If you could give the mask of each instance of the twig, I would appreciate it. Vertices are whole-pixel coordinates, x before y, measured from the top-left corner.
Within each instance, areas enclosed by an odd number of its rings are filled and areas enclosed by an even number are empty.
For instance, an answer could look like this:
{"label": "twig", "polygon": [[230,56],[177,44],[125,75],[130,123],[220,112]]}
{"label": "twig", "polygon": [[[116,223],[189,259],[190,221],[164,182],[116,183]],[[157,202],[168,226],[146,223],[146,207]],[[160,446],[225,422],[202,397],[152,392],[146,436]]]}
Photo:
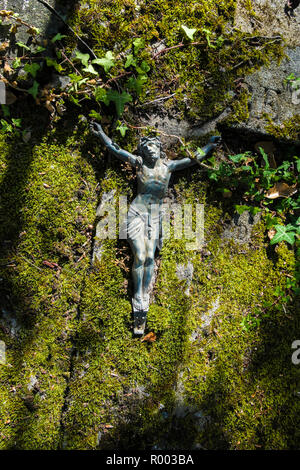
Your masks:
{"label": "twig", "polygon": [[169,51],[174,49],[188,46],[193,45],[197,45],[206,44],[203,42],[192,42],[190,43],[180,43],[174,46],[173,46],[163,49],[155,54],[155,55],[151,58],[155,60],[157,57]]}
{"label": "twig", "polygon": [[135,107],[141,107],[157,102],[166,100],[176,95],[175,94],[174,92],[173,94],[163,97],[147,102],[137,106]]}
{"label": "twig", "polygon": [[76,74],[81,75],[79,71],[76,68],[73,63],[67,56],[64,52],[65,51],[60,51],[66,61],[71,65],[74,70],[75,70]]}
{"label": "twig", "polygon": [[88,50],[92,55],[96,60],[97,58],[97,57],[94,52],[87,44],[74,30],[63,18],[55,9],[44,0],[36,0],[43,5],[50,11],[60,19],[63,23],[76,37]]}
{"label": "twig", "polygon": [[26,258],[20,255],[20,257],[30,264],[31,265],[37,269],[41,271],[43,270],[39,267],[37,266],[36,265]]}

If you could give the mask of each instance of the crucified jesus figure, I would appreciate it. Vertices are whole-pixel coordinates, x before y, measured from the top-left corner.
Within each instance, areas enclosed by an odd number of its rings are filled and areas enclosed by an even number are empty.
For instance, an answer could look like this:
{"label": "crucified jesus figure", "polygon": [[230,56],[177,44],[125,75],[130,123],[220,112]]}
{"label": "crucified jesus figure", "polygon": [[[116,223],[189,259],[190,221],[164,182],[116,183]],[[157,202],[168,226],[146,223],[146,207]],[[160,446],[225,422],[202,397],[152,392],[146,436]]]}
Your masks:
{"label": "crucified jesus figure", "polygon": [[161,236],[161,210],[172,172],[194,166],[199,161],[211,154],[222,138],[216,136],[212,137],[207,145],[201,149],[203,151],[194,153],[196,158],[185,158],[178,160],[168,160],[162,149],[161,140],[157,137],[141,137],[137,150],[138,156],[122,149],[107,136],[100,125],[94,122],[90,126],[92,132],[100,139],[103,144],[114,156],[136,168],[138,187],[138,194],[129,207],[127,219],[127,235],[134,257],[132,272],[134,287],[134,293],[132,304],[134,312],[147,312],[149,308],[149,288],[154,270],[154,260],[156,248],[160,248]]}

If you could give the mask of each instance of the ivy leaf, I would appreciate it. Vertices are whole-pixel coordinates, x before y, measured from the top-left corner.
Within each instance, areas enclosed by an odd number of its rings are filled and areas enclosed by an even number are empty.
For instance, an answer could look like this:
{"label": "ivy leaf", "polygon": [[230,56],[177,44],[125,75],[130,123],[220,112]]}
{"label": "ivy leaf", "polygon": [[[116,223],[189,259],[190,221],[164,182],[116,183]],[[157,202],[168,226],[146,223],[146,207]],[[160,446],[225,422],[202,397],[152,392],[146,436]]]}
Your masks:
{"label": "ivy leaf", "polygon": [[16,46],[17,44],[18,46],[30,51],[30,47],[29,47],[25,44],[21,42],[16,42]]}
{"label": "ivy leaf", "polygon": [[47,66],[51,67],[52,66],[54,67],[56,71],[60,72],[64,69],[63,68],[56,60],[49,58],[51,57],[46,57],[46,60]]}
{"label": "ivy leaf", "polygon": [[40,65],[37,63],[33,63],[31,64],[27,64],[24,66],[24,70],[29,73],[35,78],[38,70],[40,69]]}
{"label": "ivy leaf", "polygon": [[52,43],[54,43],[59,40],[60,40],[65,37],[67,36],[65,35],[60,34],[62,33],[57,33],[51,40]]}
{"label": "ivy leaf", "polygon": [[275,225],[274,228],[276,231],[276,233],[272,239],[270,243],[271,244],[280,243],[278,242],[285,241],[293,245],[295,242],[295,237],[296,233],[295,232],[295,227],[290,224],[286,226],[280,225]]}
{"label": "ivy leaf", "polygon": [[115,104],[116,109],[118,117],[120,117],[124,110],[125,104],[132,101],[132,96],[124,91],[123,90],[122,94],[119,93],[115,90],[109,90],[107,93],[107,98],[109,101],[113,101]]}
{"label": "ivy leaf", "polygon": [[32,95],[35,100],[36,98],[38,93],[39,83],[36,81],[34,81],[33,85],[29,90],[28,88],[28,93]]}
{"label": "ivy leaf", "polygon": [[12,123],[17,127],[21,127],[22,120],[21,118],[15,119],[17,118],[12,118]]}
{"label": "ivy leaf", "polygon": [[240,213],[240,216],[243,212],[248,211],[250,210],[250,206],[244,205],[235,205],[235,208],[239,215]]}
{"label": "ivy leaf", "polygon": [[12,66],[12,68],[15,69],[21,66],[21,62],[20,58],[16,57],[17,58],[13,61]]}
{"label": "ivy leaf", "polygon": [[191,40],[193,40],[193,37],[195,33],[198,30],[195,28],[191,28],[191,29],[184,25],[181,25],[181,27],[185,33],[187,37]]}
{"label": "ivy leaf", "polygon": [[126,59],[125,68],[127,68],[131,66],[131,65],[135,67],[136,67],[137,64],[136,59],[132,54],[129,54]]}
{"label": "ivy leaf", "polygon": [[75,54],[77,59],[79,59],[84,66],[87,67],[88,67],[88,62],[90,58],[90,55],[86,53],[86,54],[81,53],[80,51],[76,51]]}
{"label": "ivy leaf", "polygon": [[145,42],[143,38],[138,38],[133,41],[134,49],[134,53],[137,55],[140,49],[141,49],[145,47]]}
{"label": "ivy leaf", "polygon": [[97,102],[102,102],[108,106],[110,102],[110,101],[107,95],[107,91],[103,88],[99,87],[95,89],[94,96]]}
{"label": "ivy leaf", "polygon": [[115,64],[114,60],[114,56],[111,51],[108,51],[105,56],[104,58],[96,59],[93,60],[92,63],[95,64],[102,66],[104,69],[105,73],[108,73],[111,67],[113,67]]}
{"label": "ivy leaf", "polygon": [[122,137],[124,137],[128,128],[126,125],[118,125],[116,128],[117,131],[118,129]]}
{"label": "ivy leaf", "polygon": [[96,75],[98,75],[98,73],[90,63],[88,66],[83,69],[84,72],[89,73]]}
{"label": "ivy leaf", "polygon": [[196,153],[197,153],[197,157],[203,157],[207,154],[199,147],[198,146]]}
{"label": "ivy leaf", "polygon": [[136,70],[139,74],[143,75],[147,73],[150,69],[150,68],[149,64],[145,61],[143,61],[140,66],[136,66]]}
{"label": "ivy leaf", "polygon": [[143,86],[147,81],[149,76],[145,75],[138,75],[138,77],[137,78],[131,77],[128,81],[128,86],[130,89],[134,89],[139,96],[142,92]]}
{"label": "ivy leaf", "polygon": [[215,47],[212,43],[211,45],[210,38],[210,37],[212,33],[211,31],[205,28],[203,28],[203,31],[206,35],[206,39],[209,47],[212,48],[216,48],[216,45]]}

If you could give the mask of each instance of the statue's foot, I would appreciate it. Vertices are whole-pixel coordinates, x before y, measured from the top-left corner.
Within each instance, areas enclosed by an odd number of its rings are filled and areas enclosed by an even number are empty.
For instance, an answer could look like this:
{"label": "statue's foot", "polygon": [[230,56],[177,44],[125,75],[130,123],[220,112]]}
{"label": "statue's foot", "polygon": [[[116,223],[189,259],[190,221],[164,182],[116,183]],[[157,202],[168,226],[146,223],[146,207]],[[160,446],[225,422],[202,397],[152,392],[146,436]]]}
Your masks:
{"label": "statue's foot", "polygon": [[143,311],[144,311],[144,305],[143,298],[140,296],[134,296],[132,299],[132,307],[134,312]]}

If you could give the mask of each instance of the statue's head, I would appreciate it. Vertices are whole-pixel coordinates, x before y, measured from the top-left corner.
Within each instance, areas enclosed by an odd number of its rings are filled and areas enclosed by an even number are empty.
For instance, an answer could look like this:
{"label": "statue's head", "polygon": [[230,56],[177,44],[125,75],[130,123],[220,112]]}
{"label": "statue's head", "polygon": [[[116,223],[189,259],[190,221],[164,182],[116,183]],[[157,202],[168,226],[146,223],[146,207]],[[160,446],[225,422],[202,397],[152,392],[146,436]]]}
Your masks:
{"label": "statue's head", "polygon": [[139,155],[141,155],[143,159],[148,161],[152,163],[154,163],[160,158],[161,154],[162,147],[161,142],[159,137],[142,137],[138,146],[138,151]]}

